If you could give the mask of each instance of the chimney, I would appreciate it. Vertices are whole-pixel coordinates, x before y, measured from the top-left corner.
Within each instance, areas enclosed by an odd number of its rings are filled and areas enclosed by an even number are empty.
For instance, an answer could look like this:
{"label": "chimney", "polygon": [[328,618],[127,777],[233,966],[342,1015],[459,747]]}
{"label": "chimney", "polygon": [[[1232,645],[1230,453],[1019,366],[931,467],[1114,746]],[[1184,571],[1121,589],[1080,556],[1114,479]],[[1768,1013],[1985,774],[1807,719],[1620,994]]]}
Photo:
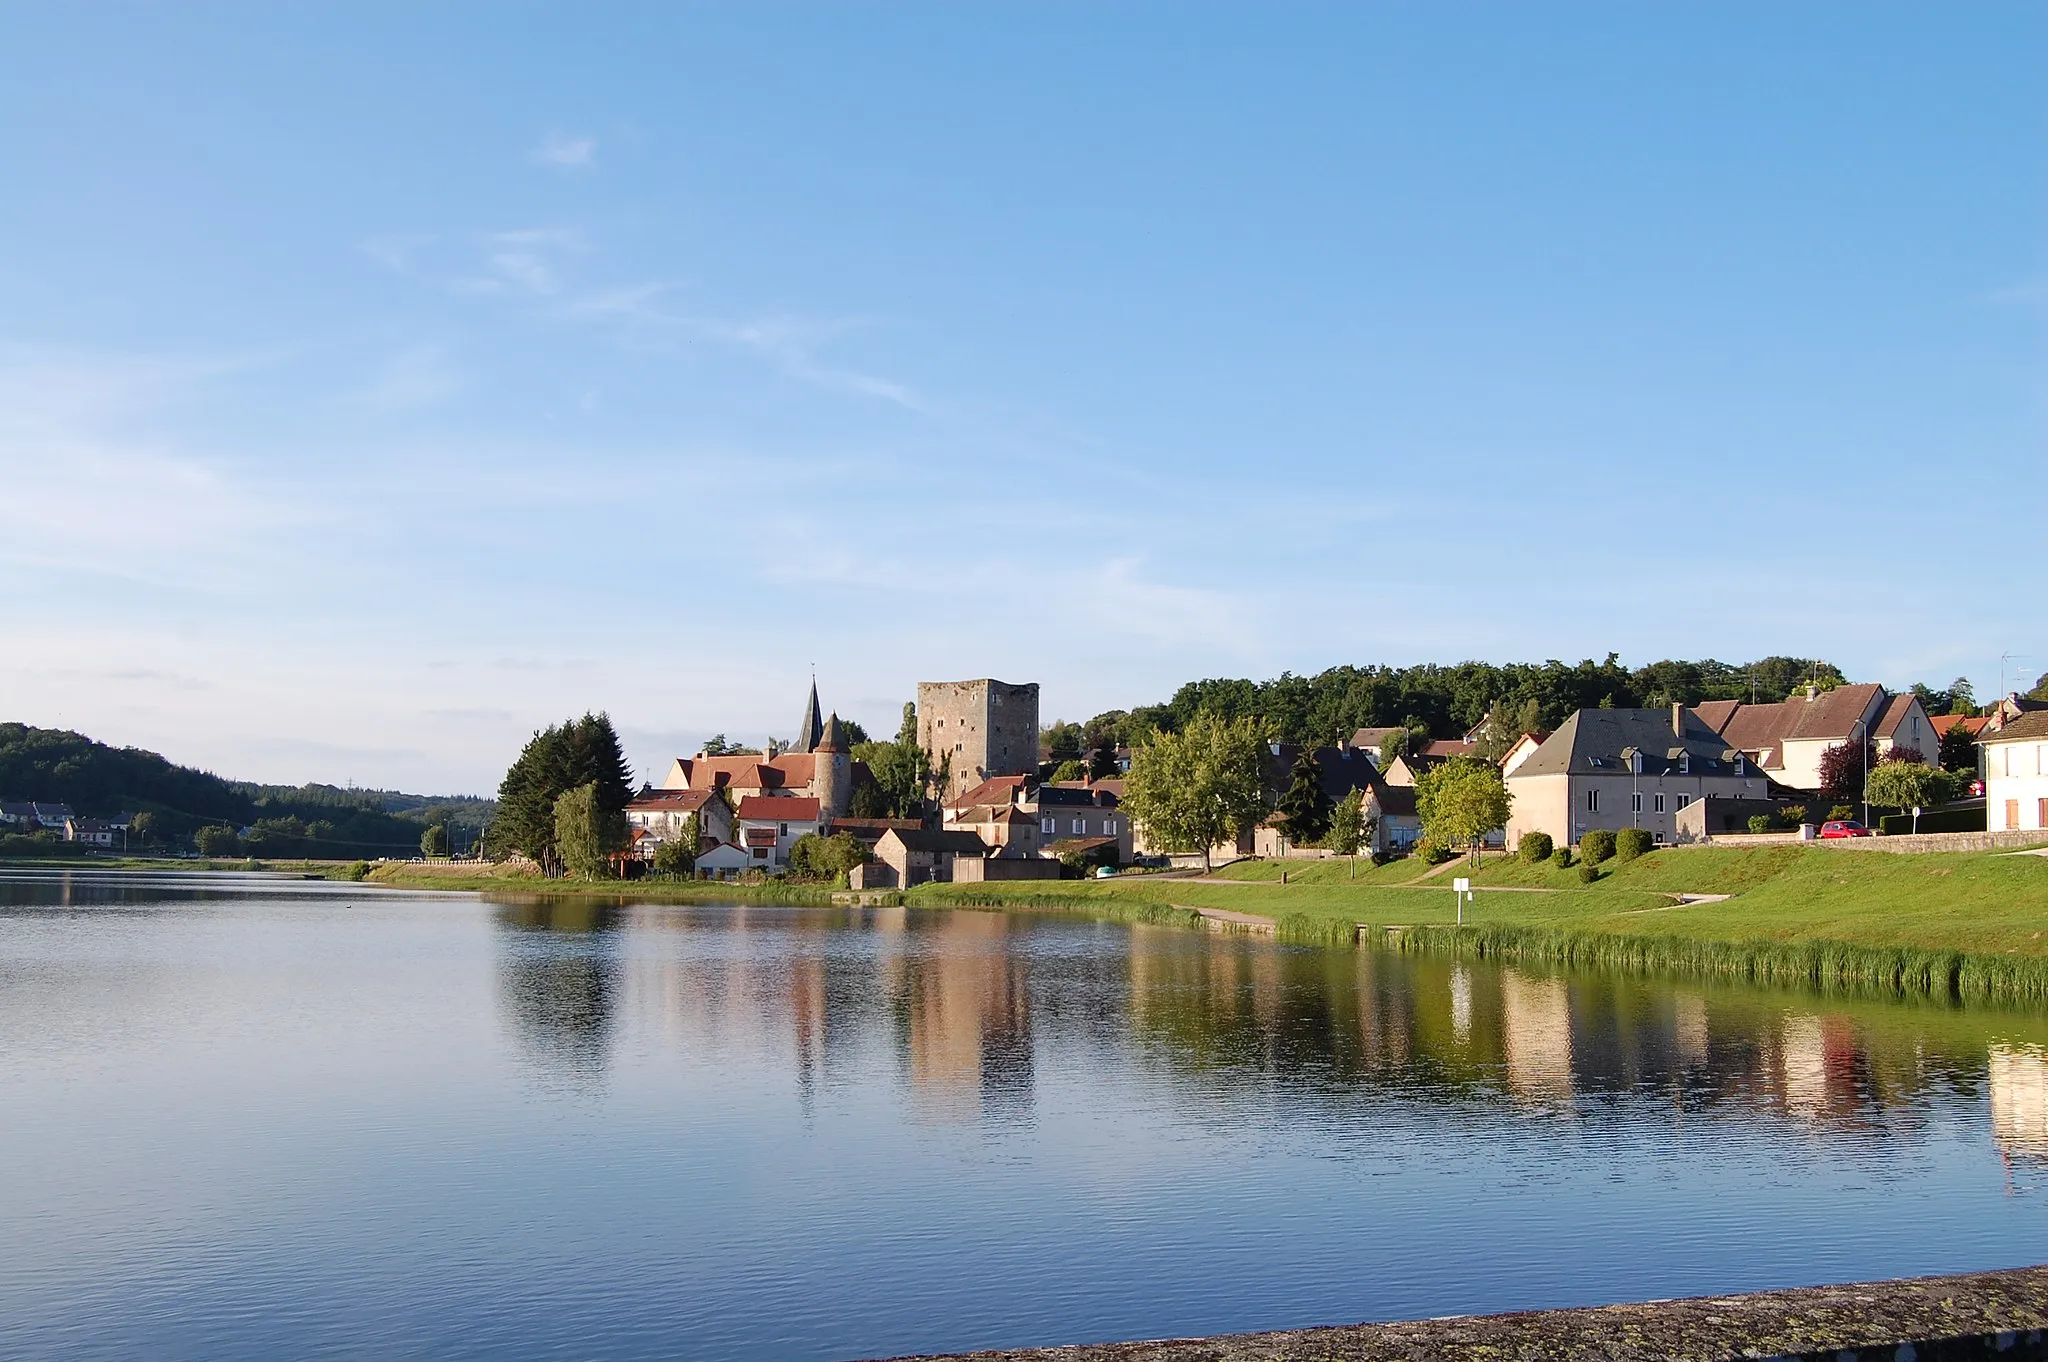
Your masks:
{"label": "chimney", "polygon": [[1671,707],[1671,719],[1674,736],[1682,737],[1684,733],[1684,705],[1674,702]]}
{"label": "chimney", "polygon": [[1809,703],[1816,700],[1819,692],[1816,684],[1810,683],[1806,689],[1807,693],[1806,698]]}

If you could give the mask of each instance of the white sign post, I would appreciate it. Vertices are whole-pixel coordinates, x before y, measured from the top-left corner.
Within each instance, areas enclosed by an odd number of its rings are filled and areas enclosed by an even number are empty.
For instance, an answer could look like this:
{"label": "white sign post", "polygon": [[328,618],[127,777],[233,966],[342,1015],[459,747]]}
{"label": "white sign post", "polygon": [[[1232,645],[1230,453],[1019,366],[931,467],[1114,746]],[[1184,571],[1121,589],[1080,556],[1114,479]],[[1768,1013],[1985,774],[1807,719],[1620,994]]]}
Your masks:
{"label": "white sign post", "polygon": [[1472,898],[1473,893],[1470,879],[1463,877],[1454,878],[1453,886],[1457,904],[1457,923],[1462,926],[1463,920],[1463,913],[1466,902]]}

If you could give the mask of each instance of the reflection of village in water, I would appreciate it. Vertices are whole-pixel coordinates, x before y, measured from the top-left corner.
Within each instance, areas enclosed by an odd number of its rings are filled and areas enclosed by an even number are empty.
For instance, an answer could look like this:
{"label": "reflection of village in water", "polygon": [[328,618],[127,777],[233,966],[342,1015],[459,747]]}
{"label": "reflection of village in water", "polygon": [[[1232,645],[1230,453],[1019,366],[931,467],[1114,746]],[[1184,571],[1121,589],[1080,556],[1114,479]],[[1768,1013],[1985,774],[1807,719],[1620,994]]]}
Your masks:
{"label": "reflection of village in water", "polygon": [[1928,1127],[1930,1103],[1988,1104],[1990,1134],[2007,1160],[2048,1160],[2048,1018],[1920,1000],[1866,999],[1599,973],[1557,975],[1484,963],[1364,951],[1329,951],[1171,929],[966,911],[611,906],[540,902],[500,905],[501,985],[508,1020],[529,1056],[582,1082],[597,1082],[622,1029],[643,1032],[640,1042],[711,1053],[754,1074],[788,1071],[807,1105],[822,1087],[895,1071],[919,1120],[1016,1122],[1031,1116],[1037,1075],[1121,1032],[1149,1065],[1206,1083],[1277,1082],[1327,1112],[1357,1097],[1585,1113],[1611,1101],[1664,1103],[1676,1113],[1737,1109],[1796,1123],[1823,1137],[1874,1138]]}

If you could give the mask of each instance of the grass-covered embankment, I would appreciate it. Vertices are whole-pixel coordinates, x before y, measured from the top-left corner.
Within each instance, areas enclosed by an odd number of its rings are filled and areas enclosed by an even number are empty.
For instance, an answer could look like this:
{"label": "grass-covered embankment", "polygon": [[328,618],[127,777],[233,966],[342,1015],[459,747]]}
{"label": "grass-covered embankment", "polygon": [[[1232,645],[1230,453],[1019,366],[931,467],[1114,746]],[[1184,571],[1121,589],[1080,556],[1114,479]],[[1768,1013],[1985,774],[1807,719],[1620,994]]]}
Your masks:
{"label": "grass-covered embankment", "polygon": [[[1475,870],[1457,868],[1481,888],[1460,929],[1448,873],[1418,881],[1421,866],[1400,861],[1352,881],[1347,862],[1290,862],[1285,886],[1271,863],[1247,863],[1206,879],[1038,883],[1016,886],[922,886],[908,896],[911,903],[1060,908],[1106,916],[1145,910],[1214,908],[1271,918],[1286,939],[1334,942],[1359,938],[1388,948],[1482,954],[1529,961],[1670,970],[1737,978],[1968,996],[2048,998],[2048,858],[1978,852],[1911,856],[1783,844],[1756,848],[1670,849],[1606,868],[1597,882],[1585,884],[1576,870],[1494,857]],[[1719,902],[1679,904],[1681,894],[1730,895]]]}
{"label": "grass-covered embankment", "polygon": [[389,862],[372,867],[367,877],[370,882],[394,887],[504,894],[536,894],[629,898],[635,902],[717,902],[778,903],[805,906],[830,904],[833,888],[823,884],[794,884],[778,881],[755,884],[655,878],[629,881],[550,878],[493,865],[468,862]]}

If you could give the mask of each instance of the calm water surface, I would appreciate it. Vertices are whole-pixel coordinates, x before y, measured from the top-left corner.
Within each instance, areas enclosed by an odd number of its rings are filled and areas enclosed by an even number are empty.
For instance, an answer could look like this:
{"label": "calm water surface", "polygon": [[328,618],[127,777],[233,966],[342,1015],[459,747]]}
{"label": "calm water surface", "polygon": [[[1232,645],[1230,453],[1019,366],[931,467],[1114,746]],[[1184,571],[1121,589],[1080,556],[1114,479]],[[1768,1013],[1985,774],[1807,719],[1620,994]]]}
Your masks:
{"label": "calm water surface", "polygon": [[280,880],[9,874],[0,889],[0,1356],[827,1358],[1234,1330],[1572,1304],[2035,1263],[2048,1258],[2048,1023],[2036,1015],[1329,952],[1170,930],[988,914],[492,902]]}

